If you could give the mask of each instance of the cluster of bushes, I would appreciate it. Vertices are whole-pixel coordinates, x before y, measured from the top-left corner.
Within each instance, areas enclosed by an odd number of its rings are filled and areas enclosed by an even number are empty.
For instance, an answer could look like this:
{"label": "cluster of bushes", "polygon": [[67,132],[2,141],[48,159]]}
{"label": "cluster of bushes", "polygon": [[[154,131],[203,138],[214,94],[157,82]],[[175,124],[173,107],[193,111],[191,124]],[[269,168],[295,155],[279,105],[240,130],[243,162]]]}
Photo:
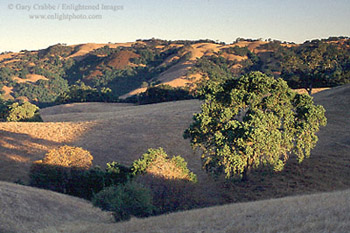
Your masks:
{"label": "cluster of bushes", "polygon": [[[44,159],[33,163],[30,170],[30,185],[63,193],[91,200],[93,204],[104,210],[112,211],[117,221],[129,219],[131,215],[139,217],[145,217],[150,215],[163,213],[176,210],[187,209],[189,205],[182,205],[181,200],[185,198],[180,193],[186,188],[186,184],[190,185],[196,182],[196,175],[191,172],[187,167],[187,163],[179,156],[169,158],[162,148],[156,149],[151,149],[129,167],[124,166],[116,162],[107,163],[107,167],[103,169],[99,167],[91,167],[93,158],[89,152],[81,148],[66,146],[59,147],[61,148],[51,150],[46,154]],[[170,170],[171,177],[169,175],[169,166]]]}
{"label": "cluster of bushes", "polygon": [[36,104],[41,107],[45,107],[51,104],[55,101],[57,97],[63,93],[68,90],[68,85],[67,81],[62,78],[58,77],[48,80],[38,80],[35,84],[29,83],[18,83],[14,85],[14,89],[13,96],[16,98],[23,96],[29,99],[29,101]]}
{"label": "cluster of bushes", "polygon": [[116,99],[111,90],[112,89],[106,88],[102,88],[100,89],[94,88],[84,84],[83,82],[79,82],[69,87],[69,90],[63,93],[57,97],[55,102],[59,104],[63,104],[75,102],[114,102]]}
{"label": "cluster of bushes", "polygon": [[108,163],[106,169],[102,169],[99,167],[95,167],[91,168],[93,158],[89,152],[78,147],[63,146],[57,149],[54,149],[48,152],[43,160],[36,161],[31,167],[30,172],[30,185],[41,188],[49,189],[55,191],[83,198],[90,200],[94,194],[100,192],[103,188],[126,183],[131,177],[131,173],[130,169],[115,162]]}
{"label": "cluster of bushes", "polygon": [[48,48],[39,51],[39,57],[42,58],[46,58],[50,56],[54,56],[67,57],[72,54],[74,49],[72,47],[68,46],[64,45],[66,44],[60,44],[61,43],[54,45],[48,47]]}
{"label": "cluster of bushes", "polygon": [[21,121],[30,122],[38,122],[42,121],[42,120],[39,113],[39,109],[40,108],[35,105],[28,102],[15,102],[9,101],[3,102],[5,101],[0,100],[0,120],[2,121],[15,122]]}
{"label": "cluster of bushes", "polygon": [[150,87],[143,93],[136,97],[135,103],[136,102],[140,104],[148,104],[164,102],[191,99],[195,98],[191,95],[189,91],[183,88],[180,88],[172,87],[169,85],[157,85],[159,86]]}
{"label": "cluster of bushes", "polygon": [[197,196],[194,194],[197,181],[197,176],[188,169],[187,164],[183,158],[179,156],[175,156],[170,158],[162,148],[150,149],[138,160],[134,161],[132,167],[135,180],[142,184],[150,190],[153,201],[153,205],[156,206],[155,214],[161,214],[194,208],[202,206]]}

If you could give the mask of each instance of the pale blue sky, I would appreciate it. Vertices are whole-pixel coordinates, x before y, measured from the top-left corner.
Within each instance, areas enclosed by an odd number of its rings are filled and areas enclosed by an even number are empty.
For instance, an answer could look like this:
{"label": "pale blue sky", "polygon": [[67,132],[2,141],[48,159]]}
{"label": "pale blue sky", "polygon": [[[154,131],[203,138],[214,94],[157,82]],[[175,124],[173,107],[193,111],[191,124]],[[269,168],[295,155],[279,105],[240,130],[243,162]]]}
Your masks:
{"label": "pale blue sky", "polygon": [[[239,0],[173,0],[72,0],[19,0],[15,1],[4,0],[0,2],[0,51],[18,51],[24,49],[33,50],[47,47],[52,44],[61,43],[74,44],[92,42],[101,43],[134,41],[138,39],[148,39],[153,37],[167,40],[184,39],[212,39],[230,43],[238,37],[251,38],[269,38],[300,43],[310,39],[319,38],[327,38],[331,36],[350,36],[350,0]],[[62,20],[29,19],[34,15],[58,15],[63,14],[73,15],[102,15],[102,19],[86,20],[88,19]],[[76,11],[66,9],[62,10],[64,3],[66,7],[73,5],[99,6],[99,10],[86,10]],[[123,6],[122,10],[113,11],[109,10],[101,10],[102,4]],[[47,10],[37,8],[46,6],[52,6],[57,9]],[[23,10],[27,5],[32,8],[29,10]]]}

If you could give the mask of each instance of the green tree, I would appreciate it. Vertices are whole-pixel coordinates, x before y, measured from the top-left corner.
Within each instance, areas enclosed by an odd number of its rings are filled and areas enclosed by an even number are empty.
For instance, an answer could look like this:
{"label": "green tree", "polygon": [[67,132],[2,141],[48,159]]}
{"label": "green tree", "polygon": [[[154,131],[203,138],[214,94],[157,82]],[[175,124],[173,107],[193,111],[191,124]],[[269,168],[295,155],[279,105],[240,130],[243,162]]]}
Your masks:
{"label": "green tree", "polygon": [[342,77],[348,68],[346,65],[346,48],[339,49],[336,45],[331,44],[317,40],[307,42],[294,49],[294,53],[282,57],[282,71],[281,76],[293,87],[299,87],[304,88],[311,94],[313,87],[327,87],[347,83]]}
{"label": "green tree", "polygon": [[172,87],[169,85],[161,84],[161,85],[153,87],[149,87],[146,91],[138,96],[138,100],[139,104],[149,104],[162,102],[173,101],[191,99],[194,97],[190,95],[189,91],[184,88],[178,87]]}
{"label": "green tree", "polygon": [[14,103],[8,102],[7,103],[1,102],[0,105],[0,118],[1,118],[6,121],[18,122],[19,121],[42,121],[42,120],[39,114],[39,109],[40,108],[35,105],[28,102],[21,103],[15,102]]}
{"label": "green tree", "polygon": [[104,189],[98,193],[94,196],[92,201],[94,205],[99,207],[103,210],[112,211],[116,221],[129,220],[131,216],[142,217],[146,217],[150,215],[154,212],[155,208],[152,203],[152,198],[150,190],[135,182],[129,182],[125,184],[117,186],[111,186]]}
{"label": "green tree", "polygon": [[276,172],[282,170],[290,155],[295,154],[299,162],[310,155],[310,150],[315,146],[318,139],[315,134],[319,129],[320,125],[326,125],[325,111],[323,107],[314,105],[312,97],[295,93],[290,89],[285,81],[266,76],[260,72],[253,72],[236,79],[229,79],[210,88],[204,96],[205,101],[201,107],[201,112],[194,116],[194,121],[184,133],[184,138],[190,138],[193,148],[201,148],[203,166],[209,172],[216,174],[225,173],[227,178],[234,177],[239,177],[245,180],[252,168],[256,168],[261,165],[268,165],[273,167]]}

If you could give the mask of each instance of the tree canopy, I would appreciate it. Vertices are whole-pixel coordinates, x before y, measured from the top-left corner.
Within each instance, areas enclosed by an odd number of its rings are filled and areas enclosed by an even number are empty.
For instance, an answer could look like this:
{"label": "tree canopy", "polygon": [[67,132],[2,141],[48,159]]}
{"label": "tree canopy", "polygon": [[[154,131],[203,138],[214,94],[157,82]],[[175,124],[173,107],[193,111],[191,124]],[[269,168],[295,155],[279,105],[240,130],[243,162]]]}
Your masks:
{"label": "tree canopy", "polygon": [[309,157],[311,149],[315,147],[318,138],[315,134],[321,126],[326,125],[325,108],[313,104],[312,96],[299,94],[292,91],[283,79],[275,79],[260,72],[252,72],[237,78],[232,78],[216,84],[211,83],[211,87],[206,89],[204,96],[204,102],[201,107],[201,112],[193,116],[193,122],[184,134],[184,138],[190,138],[193,148],[201,148],[203,166],[208,172],[216,174],[225,174],[227,178],[238,177],[246,179],[251,169],[263,165],[272,166],[275,171],[281,171],[290,156],[294,154],[299,162],[303,161],[305,157]]}
{"label": "tree canopy", "polygon": [[42,121],[42,120],[39,113],[39,109],[40,108],[35,105],[28,102],[21,102],[23,103],[9,101],[5,102],[4,101],[0,99],[0,121],[4,121],[15,122],[22,121],[26,122],[35,121]]}

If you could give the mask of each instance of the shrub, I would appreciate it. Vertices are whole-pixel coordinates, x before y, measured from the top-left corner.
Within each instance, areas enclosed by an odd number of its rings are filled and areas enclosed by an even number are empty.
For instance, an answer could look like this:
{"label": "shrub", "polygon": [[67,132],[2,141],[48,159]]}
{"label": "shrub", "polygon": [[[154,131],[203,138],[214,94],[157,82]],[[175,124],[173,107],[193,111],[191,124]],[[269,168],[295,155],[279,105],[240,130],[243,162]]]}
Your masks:
{"label": "shrub", "polygon": [[177,88],[162,84],[162,85],[157,86],[153,87],[149,87],[146,91],[138,96],[138,100],[139,104],[148,104],[164,102],[182,100],[193,99],[193,97],[189,92],[189,91],[182,88]]}
{"label": "shrub", "polygon": [[131,180],[133,177],[132,171],[130,167],[127,167],[117,162],[114,161],[106,164],[107,165],[104,177],[104,185],[105,187],[114,185],[123,184],[124,184]]}
{"label": "shrub", "polygon": [[159,177],[163,177],[167,179],[178,179],[190,181],[196,183],[197,179],[196,175],[190,171],[187,167],[187,162],[180,156],[176,156],[169,159],[167,154],[161,147],[157,149],[149,149],[147,153],[143,154],[139,160],[134,161],[132,166],[132,170],[134,175],[148,173]]}
{"label": "shrub", "polygon": [[15,122],[22,121],[42,121],[42,120],[39,114],[39,109],[40,108],[35,105],[28,102],[20,103],[17,102],[13,103],[2,103],[1,106],[1,118],[6,121],[11,121]]}
{"label": "shrub", "polygon": [[127,220],[132,216],[141,217],[146,217],[152,214],[155,208],[152,204],[152,198],[149,190],[141,185],[137,183],[133,182],[129,182],[123,185],[107,187],[100,192],[94,196],[92,201],[94,205],[99,207],[103,210],[112,211],[116,220],[116,221]]}
{"label": "shrub", "polygon": [[40,163],[65,167],[70,167],[87,169],[91,167],[93,158],[89,151],[83,149],[78,147],[73,147],[65,145],[65,146],[60,147],[57,149],[53,149],[48,152],[45,156],[43,160],[37,161],[37,163]]}
{"label": "shrub", "polygon": [[48,152],[43,160],[40,160],[33,163],[30,170],[30,185],[55,191],[83,198],[90,200],[94,194],[99,192],[105,187],[113,185],[124,184],[132,178],[131,169],[116,162],[107,163],[107,167],[106,170],[96,167],[89,169],[93,158],[88,151],[75,147],[64,146],[57,149],[55,149]]}
{"label": "shrub", "polygon": [[47,189],[54,191],[63,193],[67,193],[67,189],[68,179],[69,170],[67,168],[63,167],[46,164],[44,164],[40,162],[35,162],[31,165],[29,174],[30,180],[30,185],[35,187]]}
{"label": "shrub", "polygon": [[192,192],[194,191],[197,180],[196,175],[187,168],[187,164],[183,158],[179,156],[168,158],[168,156],[162,148],[150,149],[140,159],[135,161],[132,166],[133,175],[138,175],[136,180],[146,186],[152,191],[153,203],[157,208],[157,214],[189,209],[200,206],[193,197]]}
{"label": "shrub", "polygon": [[[80,186],[86,178],[85,170],[89,169],[91,167],[93,158],[89,152],[81,148],[75,147],[66,146],[62,146],[57,149],[53,149],[48,152],[45,156],[43,160],[35,161],[32,165],[30,169],[30,185],[37,187],[48,189],[55,191],[73,195],[78,192],[76,191],[77,187],[75,186]],[[75,177],[79,177],[79,179],[75,179]]]}

